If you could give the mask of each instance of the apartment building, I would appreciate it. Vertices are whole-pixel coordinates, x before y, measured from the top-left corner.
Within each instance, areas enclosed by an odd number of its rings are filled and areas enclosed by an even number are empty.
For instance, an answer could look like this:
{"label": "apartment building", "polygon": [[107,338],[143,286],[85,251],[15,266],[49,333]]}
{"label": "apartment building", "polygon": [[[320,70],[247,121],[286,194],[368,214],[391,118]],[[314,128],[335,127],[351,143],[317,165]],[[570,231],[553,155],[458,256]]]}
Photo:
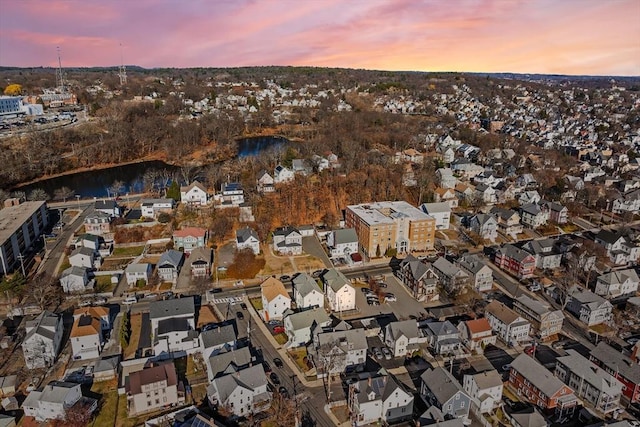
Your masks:
{"label": "apartment building", "polygon": [[376,257],[382,255],[389,249],[396,249],[398,253],[409,253],[413,251],[419,251],[432,250],[434,246],[436,219],[404,201],[386,201],[364,204],[347,206],[345,214],[346,227],[355,229],[363,252],[370,257]]}
{"label": "apartment building", "polygon": [[612,375],[623,384],[623,395],[632,403],[640,402],[640,365],[636,363],[631,359],[607,344],[601,341],[596,348],[591,351],[589,359],[598,366],[602,368],[607,372]]}
{"label": "apartment building", "polygon": [[564,319],[564,315],[561,310],[551,310],[548,305],[542,303],[524,294],[513,300],[513,310],[531,323],[537,336],[544,340],[557,335],[561,331]]}
{"label": "apartment building", "polygon": [[49,222],[46,204],[44,201],[36,201],[20,203],[15,199],[16,204],[4,208],[0,210],[0,273],[7,274],[12,272],[21,265],[21,257],[26,256],[32,251],[35,244],[39,240]]}

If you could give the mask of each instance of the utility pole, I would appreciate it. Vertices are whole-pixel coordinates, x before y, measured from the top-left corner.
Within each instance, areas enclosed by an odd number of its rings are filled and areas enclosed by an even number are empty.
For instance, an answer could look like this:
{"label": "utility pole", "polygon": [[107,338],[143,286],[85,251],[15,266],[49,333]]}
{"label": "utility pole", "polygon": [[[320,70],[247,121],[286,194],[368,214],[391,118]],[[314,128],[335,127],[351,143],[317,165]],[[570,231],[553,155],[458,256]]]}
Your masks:
{"label": "utility pole", "polygon": [[79,208],[80,195],[76,194],[75,196],[77,201],[77,207]]}
{"label": "utility pole", "polygon": [[64,82],[64,76],[62,67],[61,65],[60,48],[59,46],[55,49],[57,49],[58,64],[58,68],[56,71],[56,81],[57,87],[60,93],[66,93],[66,90]]}
{"label": "utility pole", "polygon": [[120,81],[120,85],[122,86],[126,85],[127,81],[126,68],[124,64],[123,58],[122,47],[122,43],[120,43],[120,47],[121,59],[119,69],[119,73],[118,73]]}
{"label": "utility pole", "polygon": [[17,257],[20,261],[21,265],[21,268],[23,276],[24,277],[26,278],[26,274],[24,266],[24,255],[21,254],[23,253],[19,253]]}

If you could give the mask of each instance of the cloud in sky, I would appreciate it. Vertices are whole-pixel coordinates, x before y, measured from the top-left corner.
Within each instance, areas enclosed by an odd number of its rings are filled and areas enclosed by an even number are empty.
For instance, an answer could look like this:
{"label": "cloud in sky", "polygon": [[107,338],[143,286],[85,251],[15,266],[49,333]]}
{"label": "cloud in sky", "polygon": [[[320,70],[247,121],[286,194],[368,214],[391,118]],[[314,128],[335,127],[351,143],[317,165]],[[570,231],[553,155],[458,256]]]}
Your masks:
{"label": "cloud in sky", "polygon": [[120,42],[125,63],[149,67],[225,67],[259,65],[303,65],[395,70],[511,72],[610,75],[640,75],[640,0],[266,0],[137,0],[133,1],[63,0],[0,0],[0,66],[52,66],[57,64],[56,46],[60,47],[64,66],[114,66],[120,63]]}

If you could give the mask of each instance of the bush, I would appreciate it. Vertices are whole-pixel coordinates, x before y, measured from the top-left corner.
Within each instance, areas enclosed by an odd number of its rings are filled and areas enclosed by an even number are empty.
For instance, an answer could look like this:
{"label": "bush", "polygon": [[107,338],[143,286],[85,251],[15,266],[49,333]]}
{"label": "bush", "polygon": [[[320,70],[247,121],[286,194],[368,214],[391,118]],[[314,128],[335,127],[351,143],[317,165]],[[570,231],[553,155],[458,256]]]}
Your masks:
{"label": "bush", "polygon": [[158,215],[158,222],[162,223],[163,224],[169,223],[171,220],[171,216],[167,213],[163,212]]}
{"label": "bush", "polygon": [[265,260],[261,258],[256,258],[251,249],[246,249],[236,252],[232,264],[228,266],[227,272],[227,276],[238,279],[249,279],[254,278],[265,265]]}

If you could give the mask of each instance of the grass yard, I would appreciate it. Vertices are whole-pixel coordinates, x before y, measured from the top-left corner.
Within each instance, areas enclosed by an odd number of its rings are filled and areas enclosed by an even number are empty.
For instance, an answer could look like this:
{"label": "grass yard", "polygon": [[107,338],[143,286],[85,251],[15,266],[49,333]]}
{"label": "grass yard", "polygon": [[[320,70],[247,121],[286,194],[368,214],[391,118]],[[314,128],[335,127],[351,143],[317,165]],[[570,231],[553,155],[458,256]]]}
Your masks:
{"label": "grass yard", "polygon": [[159,288],[160,291],[168,291],[172,289],[173,285],[173,284],[169,282],[164,282],[166,283],[162,283]]}
{"label": "grass yard", "polygon": [[260,298],[251,298],[250,301],[251,304],[257,312],[260,312],[262,309],[263,311],[262,299]]}
{"label": "grass yard", "polygon": [[197,384],[199,385],[192,386],[191,391],[192,389],[192,395],[193,403],[197,405],[204,403],[204,402],[206,398],[207,390],[207,384]]}
{"label": "grass yard", "polygon": [[301,372],[305,372],[309,369],[306,365],[303,359],[307,356],[307,352],[306,348],[297,348],[292,350],[288,351],[289,354],[295,362]]}
{"label": "grass yard", "polygon": [[67,256],[66,255],[61,265],[60,266],[59,272],[62,272],[68,268],[72,266],[71,265]]}
{"label": "grass yard", "polygon": [[279,343],[277,344],[284,345],[288,340],[288,338],[286,334],[284,333],[281,333],[274,335],[274,339]]}
{"label": "grass yard", "polygon": [[105,258],[100,266],[100,270],[105,271],[120,270],[125,268],[134,258],[125,258],[117,259]]}
{"label": "grass yard", "polygon": [[131,314],[131,335],[129,340],[129,344],[124,351],[124,359],[126,360],[135,357],[135,354],[138,347],[140,337],[142,318],[142,314]]}
{"label": "grass yard", "polygon": [[113,251],[112,256],[117,257],[135,257],[141,255],[145,247],[144,244],[143,246],[125,247],[116,247]]}
{"label": "grass yard", "polygon": [[325,267],[324,263],[318,258],[317,258],[310,255],[303,258],[296,258],[295,261],[297,267],[299,271],[312,271],[320,269],[324,269]]}
{"label": "grass yard", "polygon": [[116,285],[111,283],[111,277],[112,276],[108,275],[106,276],[96,276],[95,278],[96,282],[95,287],[95,291],[99,293],[106,292],[112,292]]}
{"label": "grass yard", "polygon": [[91,391],[101,395],[98,407],[98,412],[92,425],[96,427],[108,425],[112,425],[113,421],[116,417],[118,409],[118,399],[117,384],[116,380],[110,380],[112,381],[97,382],[93,384]]}

